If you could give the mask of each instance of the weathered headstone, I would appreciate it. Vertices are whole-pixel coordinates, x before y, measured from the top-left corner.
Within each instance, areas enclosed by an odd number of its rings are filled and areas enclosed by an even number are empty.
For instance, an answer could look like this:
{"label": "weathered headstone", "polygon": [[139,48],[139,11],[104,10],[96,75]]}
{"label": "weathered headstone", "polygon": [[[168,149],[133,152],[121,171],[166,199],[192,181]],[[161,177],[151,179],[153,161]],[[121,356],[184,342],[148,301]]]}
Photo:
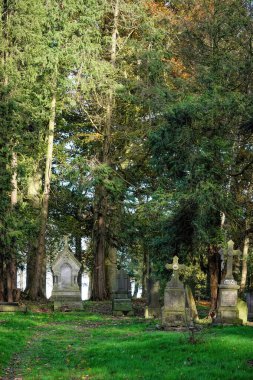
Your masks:
{"label": "weathered headstone", "polygon": [[226,268],[226,275],[224,279],[219,286],[219,294],[218,301],[217,316],[215,320],[215,324],[242,324],[242,321],[239,317],[239,313],[237,308],[238,294],[239,285],[238,285],[233,276],[233,256],[238,256],[242,253],[238,250],[234,250],[234,242],[231,240],[227,243],[228,247],[226,250],[227,261]]}
{"label": "weathered headstone", "polygon": [[253,320],[253,291],[246,293],[246,300],[248,308],[248,320]]}
{"label": "weathered headstone", "polygon": [[237,305],[238,315],[239,319],[241,319],[243,324],[247,324],[248,318],[248,310],[247,303],[241,299],[238,298]]}
{"label": "weathered headstone", "polygon": [[199,317],[198,318],[198,313],[194,297],[193,296],[191,288],[187,285],[185,286],[186,302],[186,310],[187,320],[190,324],[191,321],[198,321]]}
{"label": "weathered headstone", "polygon": [[121,269],[117,271],[117,275],[116,290],[113,296],[112,303],[112,311],[113,315],[119,316],[124,315],[133,315],[133,311],[131,297],[131,288],[130,279],[128,275],[124,269]]}
{"label": "weathered headstone", "polygon": [[161,315],[160,294],[160,285],[159,281],[156,281],[151,277],[148,282],[148,304],[145,309],[145,318],[159,318]]}
{"label": "weathered headstone", "polygon": [[63,307],[71,309],[82,309],[81,293],[78,284],[78,273],[80,269],[81,265],[79,261],[75,257],[69,249],[68,245],[67,238],[65,238],[65,243],[64,250],[58,254],[52,266],[53,276],[53,288],[52,292],[51,299],[54,303],[54,308],[55,310],[59,309]]}
{"label": "weathered headstone", "polygon": [[168,327],[178,327],[187,325],[186,304],[185,290],[183,283],[179,279],[179,269],[184,269],[186,265],[182,265],[178,263],[178,257],[174,255],[173,260],[173,264],[166,264],[166,269],[173,269],[173,273],[171,279],[167,284],[165,288],[164,297],[164,305],[162,309],[162,324],[165,328]]}

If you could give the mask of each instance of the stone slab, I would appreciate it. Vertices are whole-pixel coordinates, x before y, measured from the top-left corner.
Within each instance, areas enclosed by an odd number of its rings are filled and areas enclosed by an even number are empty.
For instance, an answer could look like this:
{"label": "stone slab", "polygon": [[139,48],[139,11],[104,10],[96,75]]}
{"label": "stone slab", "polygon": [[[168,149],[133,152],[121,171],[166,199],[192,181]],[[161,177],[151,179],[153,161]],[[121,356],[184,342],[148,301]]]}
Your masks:
{"label": "stone slab", "polygon": [[62,307],[66,307],[72,310],[81,310],[83,309],[83,305],[82,302],[68,300],[64,299],[66,300],[58,300],[54,301],[54,307],[53,305],[54,311],[61,309]]}
{"label": "stone slab", "polygon": [[27,312],[27,306],[21,305],[16,305],[0,304],[0,312]]}
{"label": "stone slab", "polygon": [[113,315],[133,315],[133,311],[131,299],[113,299],[112,302],[112,311]]}
{"label": "stone slab", "polygon": [[164,298],[164,306],[169,309],[174,310],[180,310],[185,308],[185,292],[184,288],[170,288],[166,287],[165,289]]}
{"label": "stone slab", "polygon": [[162,325],[166,327],[173,327],[186,326],[187,323],[186,318],[186,314],[185,309],[177,310],[173,310],[173,311],[164,307],[162,309]]}
{"label": "stone slab", "polygon": [[238,315],[239,319],[241,319],[243,324],[247,324],[248,316],[248,310],[247,303],[241,299],[238,299],[237,304]]}

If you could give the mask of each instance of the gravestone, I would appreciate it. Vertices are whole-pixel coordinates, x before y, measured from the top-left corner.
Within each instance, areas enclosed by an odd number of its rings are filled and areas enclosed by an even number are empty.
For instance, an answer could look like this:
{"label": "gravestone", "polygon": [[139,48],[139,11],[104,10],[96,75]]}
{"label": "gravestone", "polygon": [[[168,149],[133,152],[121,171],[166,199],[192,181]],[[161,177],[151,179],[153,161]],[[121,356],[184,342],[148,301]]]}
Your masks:
{"label": "gravestone", "polygon": [[253,291],[246,293],[246,300],[248,308],[248,320],[253,320]]}
{"label": "gravestone", "polygon": [[185,286],[186,302],[186,310],[187,320],[190,324],[191,321],[197,321],[199,320],[198,313],[194,297],[193,296],[191,288],[187,285]]}
{"label": "gravestone", "polygon": [[243,300],[238,298],[237,305],[238,315],[239,319],[241,319],[243,324],[247,324],[248,320],[248,310],[247,303]]}
{"label": "gravestone", "polygon": [[167,284],[165,288],[164,295],[164,305],[162,309],[162,324],[165,328],[168,327],[178,327],[187,325],[186,302],[186,298],[185,291],[183,283],[179,279],[179,269],[184,269],[186,265],[182,265],[178,263],[178,257],[174,255],[173,260],[173,264],[166,264],[166,269],[173,269],[173,273],[171,279]]}
{"label": "gravestone", "polygon": [[150,318],[160,318],[161,314],[160,295],[160,285],[159,281],[155,281],[152,277],[148,280],[148,304],[145,309],[145,318],[149,319]]}
{"label": "gravestone", "polygon": [[113,295],[112,302],[112,312],[114,316],[129,315],[127,316],[133,315],[133,311],[131,297],[131,288],[130,279],[128,275],[124,269],[121,269],[117,271],[117,273],[116,290]]}
{"label": "gravestone", "polygon": [[62,307],[72,309],[82,309],[81,292],[78,285],[78,274],[81,267],[80,263],[69,249],[68,245],[67,238],[65,238],[65,243],[64,250],[58,254],[52,266],[53,276],[53,287],[52,294],[50,300],[54,302],[54,310],[60,309]]}
{"label": "gravestone", "polygon": [[239,318],[239,314],[237,306],[239,285],[238,285],[233,276],[233,256],[238,256],[242,253],[238,250],[234,250],[234,242],[231,240],[227,243],[228,247],[226,250],[227,261],[226,268],[227,269],[225,278],[224,279],[219,286],[219,294],[218,301],[217,316],[214,322],[216,324],[242,324],[242,320]]}

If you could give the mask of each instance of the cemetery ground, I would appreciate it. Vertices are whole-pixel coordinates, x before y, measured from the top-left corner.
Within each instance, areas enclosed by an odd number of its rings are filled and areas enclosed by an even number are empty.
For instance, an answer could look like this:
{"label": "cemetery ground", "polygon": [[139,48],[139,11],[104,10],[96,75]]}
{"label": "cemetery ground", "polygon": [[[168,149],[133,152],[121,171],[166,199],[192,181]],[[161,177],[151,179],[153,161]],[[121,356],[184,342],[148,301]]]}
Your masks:
{"label": "cemetery ground", "polygon": [[0,313],[0,379],[10,380],[17,379],[28,380],[35,379],[48,380],[95,379],[100,380],[114,379],[119,380],[123,379],[168,380],[179,379],[194,380],[217,379],[228,380],[253,379],[253,326],[237,326],[215,327],[205,326],[195,334],[193,342],[189,331],[162,331],[157,329],[157,320],[146,320],[142,317],[114,317],[109,314],[109,303],[100,304],[102,308],[95,303],[87,302],[83,312],[53,312],[46,307],[34,307],[27,313]]}

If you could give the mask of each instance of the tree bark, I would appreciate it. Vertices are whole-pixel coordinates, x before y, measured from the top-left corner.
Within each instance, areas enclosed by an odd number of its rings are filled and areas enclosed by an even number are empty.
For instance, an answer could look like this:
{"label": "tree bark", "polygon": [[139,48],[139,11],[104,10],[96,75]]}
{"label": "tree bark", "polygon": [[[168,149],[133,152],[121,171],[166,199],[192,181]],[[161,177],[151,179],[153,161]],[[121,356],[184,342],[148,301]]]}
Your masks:
{"label": "tree bark", "polygon": [[[33,173],[28,179],[28,192],[27,194],[29,201],[34,209],[39,213],[41,209],[41,204],[42,182],[42,174],[40,168],[36,165],[35,165]],[[37,252],[38,240],[37,242],[38,237],[35,234],[31,237],[28,243],[28,248],[26,264],[27,264],[26,269],[26,286],[25,293],[29,295],[30,289],[32,285],[33,277],[37,274],[34,272],[35,260]]]}
{"label": "tree bark", "polygon": [[30,299],[35,300],[41,297],[45,298],[45,279],[44,281],[45,274],[46,256],[45,241],[46,231],[48,216],[49,202],[50,192],[50,186],[52,170],[53,151],[54,135],[55,126],[56,110],[56,93],[54,92],[52,97],[51,104],[51,114],[48,127],[47,156],[46,154],[46,165],[44,177],[44,189],[43,193],[41,210],[40,219],[40,229],[38,238],[38,242],[37,253],[34,262],[34,275],[31,281],[29,292]]}
{"label": "tree bark", "polygon": [[143,260],[142,275],[142,298],[147,298],[148,294],[147,295],[148,286],[149,268],[149,258],[145,248],[144,246]]}
{"label": "tree bark", "polygon": [[[93,234],[93,246],[94,260],[92,276],[92,292],[91,299],[96,300],[101,300],[108,299],[109,295],[107,287],[105,269],[105,264],[107,237],[108,211],[108,194],[105,186],[102,184],[97,186],[95,194],[95,198]],[[112,119],[114,96],[112,88],[109,92],[108,96],[103,134],[103,141],[101,159],[101,163],[111,165],[110,153],[111,147],[111,135]],[[116,61],[117,33],[119,12],[119,0],[115,0],[113,32],[112,30],[111,54],[110,63],[114,68]]]}
{"label": "tree bark", "polygon": [[82,252],[82,239],[80,235],[76,235],[75,238],[75,255],[77,259],[78,259],[81,264],[81,266],[80,270],[78,274],[78,277],[77,282],[80,289],[81,291],[82,285],[82,275],[83,271]]}
{"label": "tree bark", "polygon": [[106,282],[109,295],[110,298],[112,298],[114,293],[115,293],[117,284],[117,251],[115,247],[109,247],[108,250],[108,254],[106,260]]}
{"label": "tree bark", "polygon": [[93,243],[94,257],[92,277],[92,289],[91,300],[104,300],[108,298],[108,294],[106,286],[105,263],[105,255],[106,233],[106,226],[105,222],[107,211],[107,201],[104,186],[99,186],[95,195],[98,199],[98,203],[94,210],[96,210],[95,217],[95,222],[93,228]]}
{"label": "tree bark", "polygon": [[3,254],[0,254],[0,302],[4,301],[4,263]]}
{"label": "tree bark", "polygon": [[210,298],[211,302],[210,311],[212,311],[216,310],[217,306],[218,292],[218,287],[220,276],[220,257],[217,246],[209,246],[208,251],[208,265],[209,271],[210,291]]}
{"label": "tree bark", "polygon": [[249,235],[246,233],[244,240],[243,250],[242,257],[242,273],[240,287],[240,292],[242,293],[245,291],[247,278],[248,253],[249,249],[250,242]]}
{"label": "tree bark", "polygon": [[[16,252],[15,248],[16,244],[15,238],[12,238],[12,244],[8,248],[8,254],[6,251],[6,298],[7,302],[14,302],[14,292],[17,286],[17,273],[16,256]],[[14,151],[12,154],[12,160],[11,165],[12,173],[11,184],[12,188],[11,193],[11,208],[10,212],[14,212],[15,207],[17,203],[17,193],[18,195],[17,188],[17,155]]]}

